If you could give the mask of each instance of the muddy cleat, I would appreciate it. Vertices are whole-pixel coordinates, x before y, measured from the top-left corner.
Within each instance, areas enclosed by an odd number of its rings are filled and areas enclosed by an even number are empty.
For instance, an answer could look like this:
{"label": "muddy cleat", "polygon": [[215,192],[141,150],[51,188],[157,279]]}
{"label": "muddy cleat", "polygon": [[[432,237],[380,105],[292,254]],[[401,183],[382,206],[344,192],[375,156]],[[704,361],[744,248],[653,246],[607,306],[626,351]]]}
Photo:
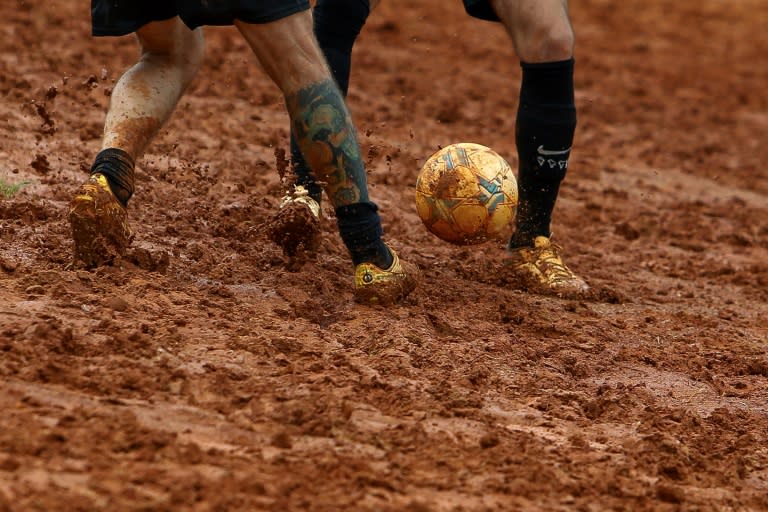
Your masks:
{"label": "muddy cleat", "polygon": [[577,296],[585,294],[590,288],[585,281],[572,272],[565,264],[559,254],[562,248],[552,243],[550,238],[539,236],[535,238],[533,247],[523,247],[510,250],[511,257],[508,263],[517,277],[521,279],[528,288],[539,293],[554,293],[561,296]]}
{"label": "muddy cleat", "polygon": [[388,246],[393,257],[393,261],[390,267],[384,270],[371,263],[363,263],[356,266],[354,279],[355,289],[355,299],[359,302],[370,304],[392,304],[402,299],[415,289],[418,283],[419,270],[416,266],[401,261],[395,251]]}
{"label": "muddy cleat", "polygon": [[318,249],[320,238],[320,205],[311,197],[303,186],[297,185],[292,193],[288,194],[282,199],[279,211],[270,222],[267,229],[270,239],[282,248],[287,256],[292,257],[302,250],[312,252]]}
{"label": "muddy cleat", "polygon": [[123,255],[133,238],[133,234],[127,222],[127,211],[114,195],[105,176],[95,173],[80,188],[71,203],[68,217],[71,225],[74,244],[74,264],[91,268],[110,263]]}

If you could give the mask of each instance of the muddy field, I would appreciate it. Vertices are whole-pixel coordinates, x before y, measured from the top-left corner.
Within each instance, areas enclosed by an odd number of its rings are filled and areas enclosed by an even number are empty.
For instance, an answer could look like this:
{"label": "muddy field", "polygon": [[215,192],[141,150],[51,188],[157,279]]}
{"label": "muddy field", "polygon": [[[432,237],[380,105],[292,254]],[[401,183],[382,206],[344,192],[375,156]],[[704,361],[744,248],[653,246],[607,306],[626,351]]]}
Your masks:
{"label": "muddy field", "polygon": [[503,276],[504,246],[454,247],[425,232],[416,214],[413,189],[419,167],[436,148],[462,139],[493,147],[515,166],[514,125],[520,71],[502,27],[465,17],[460,2],[385,0],[369,21],[355,51],[350,103],[369,165],[373,197],[381,207],[387,237],[405,258],[421,266],[425,281],[403,304],[389,309],[356,305],[352,299],[352,266],[325,201],[324,236],[316,258],[297,266],[266,238],[264,228],[284,192],[277,173],[289,136],[281,97],[232,28],[209,29],[206,66],[140,165],[130,218],[137,235],[130,254],[120,266],[72,271],[67,205],[99,148],[102,118],[115,80],[137,55],[133,38],[91,39],[87,1],[0,0],[5,20],[0,29],[0,181],[25,186],[0,200],[0,511],[571,511],[727,511],[768,510],[768,68],[768,13],[762,0],[644,1],[589,0],[570,2],[577,35],[577,100],[579,123],[570,169],[555,212],[554,231],[570,265],[598,291],[589,300],[566,300],[518,291]]}

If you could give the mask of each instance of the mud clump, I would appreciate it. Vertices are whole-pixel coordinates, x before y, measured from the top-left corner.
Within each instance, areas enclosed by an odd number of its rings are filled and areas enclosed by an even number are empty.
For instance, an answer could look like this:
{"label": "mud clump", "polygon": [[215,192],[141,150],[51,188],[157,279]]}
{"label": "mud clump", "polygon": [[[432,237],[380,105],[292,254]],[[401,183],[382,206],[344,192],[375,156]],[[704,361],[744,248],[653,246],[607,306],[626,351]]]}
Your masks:
{"label": "mud clump", "polygon": [[321,231],[320,220],[306,203],[301,201],[289,201],[267,222],[266,231],[268,238],[281,247],[285,255],[291,259],[301,259],[315,253],[319,247]]}

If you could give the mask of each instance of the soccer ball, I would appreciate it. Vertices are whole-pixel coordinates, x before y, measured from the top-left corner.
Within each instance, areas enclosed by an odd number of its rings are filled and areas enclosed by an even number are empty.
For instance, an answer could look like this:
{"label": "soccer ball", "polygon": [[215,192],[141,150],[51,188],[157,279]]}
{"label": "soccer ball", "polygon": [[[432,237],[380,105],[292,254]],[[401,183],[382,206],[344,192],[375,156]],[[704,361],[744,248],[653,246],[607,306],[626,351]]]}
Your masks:
{"label": "soccer ball", "polygon": [[487,147],[472,143],[456,143],[443,148],[427,159],[418,176],[416,184],[416,203],[418,215],[428,230],[442,240],[459,245],[475,245],[494,239],[504,239],[511,235],[517,207],[517,183],[509,164],[498,154]]}

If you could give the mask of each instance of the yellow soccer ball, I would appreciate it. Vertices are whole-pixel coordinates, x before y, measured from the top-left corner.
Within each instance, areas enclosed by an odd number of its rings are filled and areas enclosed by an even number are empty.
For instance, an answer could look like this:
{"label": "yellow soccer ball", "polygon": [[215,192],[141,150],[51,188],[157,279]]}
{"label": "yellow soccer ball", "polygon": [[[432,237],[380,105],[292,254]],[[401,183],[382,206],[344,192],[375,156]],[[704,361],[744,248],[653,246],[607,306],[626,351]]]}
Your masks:
{"label": "yellow soccer ball", "polygon": [[428,230],[442,240],[459,245],[470,245],[483,243],[490,240],[506,239],[511,235],[518,202],[517,182],[509,164],[499,154],[487,147],[472,143],[456,143],[443,148],[427,159],[418,176],[416,184],[416,203],[418,215]]}

